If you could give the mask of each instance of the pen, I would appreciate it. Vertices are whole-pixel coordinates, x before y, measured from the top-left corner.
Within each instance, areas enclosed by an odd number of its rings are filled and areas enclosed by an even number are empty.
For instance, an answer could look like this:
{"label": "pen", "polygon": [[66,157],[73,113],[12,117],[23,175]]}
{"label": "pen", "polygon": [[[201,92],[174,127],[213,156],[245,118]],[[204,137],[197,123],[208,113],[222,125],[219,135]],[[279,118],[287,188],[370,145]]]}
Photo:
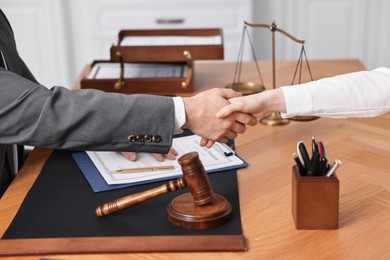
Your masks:
{"label": "pen", "polygon": [[305,146],[303,142],[304,141],[302,141],[298,143],[298,151],[302,157],[304,163],[303,164],[306,170],[306,175],[311,175],[310,170],[311,170],[310,165],[310,158],[308,154]]}
{"label": "pen", "polygon": [[317,174],[321,175],[325,175],[326,168],[327,164],[327,159],[326,157],[322,157],[320,160],[319,173]]}
{"label": "pen", "polygon": [[319,171],[318,174],[321,175],[325,175],[326,168],[327,164],[327,160],[325,148],[323,142],[319,141],[318,144],[318,151],[320,155],[319,161],[320,161]]}
{"label": "pen", "polygon": [[316,141],[315,140],[314,135],[312,138],[312,154],[313,156],[315,152],[318,152],[318,145]]}
{"label": "pen", "polygon": [[306,175],[305,172],[305,170],[300,160],[299,159],[298,155],[295,153],[293,153],[293,157],[295,161],[299,171],[300,175],[302,176]]}
{"label": "pen", "polygon": [[125,173],[142,172],[155,171],[170,170],[174,170],[175,166],[171,165],[167,166],[161,166],[149,167],[131,168],[125,168],[116,170],[112,170],[111,173]]}
{"label": "pen", "polygon": [[335,162],[332,166],[328,171],[326,174],[326,177],[331,177],[329,176],[333,175],[337,168],[341,165],[341,161],[339,160],[335,160]]}
{"label": "pen", "polygon": [[301,141],[297,143],[297,149],[296,147],[297,151],[298,159],[299,159],[302,165],[304,165],[304,161],[302,157],[301,153],[299,149],[299,144],[304,142],[302,141]]}
{"label": "pen", "polygon": [[310,172],[311,176],[315,176],[319,175],[319,167],[320,163],[319,158],[320,157],[319,153],[315,150],[314,149],[313,155],[311,159],[310,165],[311,169]]}
{"label": "pen", "polygon": [[318,144],[318,150],[320,154],[320,159],[325,158],[326,158],[326,153],[324,145],[322,141],[319,141]]}

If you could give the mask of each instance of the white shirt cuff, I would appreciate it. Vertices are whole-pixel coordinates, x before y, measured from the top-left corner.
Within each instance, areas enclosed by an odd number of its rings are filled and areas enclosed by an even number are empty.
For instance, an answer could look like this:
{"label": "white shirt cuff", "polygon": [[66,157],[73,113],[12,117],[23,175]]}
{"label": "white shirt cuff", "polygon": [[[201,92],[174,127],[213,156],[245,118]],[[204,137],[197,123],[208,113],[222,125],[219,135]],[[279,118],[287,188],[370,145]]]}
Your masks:
{"label": "white shirt cuff", "polygon": [[172,97],[174,104],[175,113],[174,124],[174,132],[175,134],[183,132],[183,131],[181,128],[184,124],[186,120],[185,109],[183,99],[180,97]]}
{"label": "white shirt cuff", "polygon": [[286,107],[286,113],[280,113],[283,118],[289,117],[293,117],[299,115],[304,111],[313,111],[313,102],[309,84],[302,84],[298,86],[289,86],[281,87],[284,95]]}

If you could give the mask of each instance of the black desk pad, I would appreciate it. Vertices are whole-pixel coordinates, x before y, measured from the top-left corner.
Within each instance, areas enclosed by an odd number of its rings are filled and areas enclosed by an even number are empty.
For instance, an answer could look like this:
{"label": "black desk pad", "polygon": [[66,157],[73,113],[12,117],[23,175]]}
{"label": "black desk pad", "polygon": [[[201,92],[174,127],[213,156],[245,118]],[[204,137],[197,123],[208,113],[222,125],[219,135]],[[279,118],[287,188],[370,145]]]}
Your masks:
{"label": "black desk pad", "polygon": [[6,239],[29,238],[51,238],[84,237],[127,236],[161,236],[184,235],[241,235],[242,233],[239,205],[238,187],[236,170],[227,171],[209,174],[210,179],[214,192],[222,195],[228,199],[233,208],[232,217],[228,222],[218,227],[204,230],[189,230],[175,226],[168,221],[167,217],[166,208],[172,199],[180,194],[188,192],[188,189],[170,193],[149,200],[124,210],[99,219],[95,214],[95,208],[109,201],[132,194],[154,188],[168,182],[153,183],[116,190],[98,193],[94,193],[71,156],[72,152],[55,150],[46,162],[36,181],[28,193],[17,214],[2,238]]}

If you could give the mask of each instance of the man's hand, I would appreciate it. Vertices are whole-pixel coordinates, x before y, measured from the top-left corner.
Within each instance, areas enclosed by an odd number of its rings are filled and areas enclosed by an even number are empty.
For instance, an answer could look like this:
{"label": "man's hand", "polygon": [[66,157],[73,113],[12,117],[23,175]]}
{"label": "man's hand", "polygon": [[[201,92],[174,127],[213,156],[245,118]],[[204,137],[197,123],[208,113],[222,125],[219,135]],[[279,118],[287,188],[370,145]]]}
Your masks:
{"label": "man's hand", "polygon": [[[164,159],[164,157],[170,160],[175,160],[178,155],[178,152],[172,147],[171,147],[169,152],[166,154],[165,155],[156,153],[152,153],[153,157],[158,161],[163,161]],[[122,156],[123,154],[125,157],[131,161],[136,161],[137,159],[137,153],[135,152],[122,152]]]}
{"label": "man's hand", "polygon": [[186,112],[186,121],[182,128],[187,128],[196,134],[202,137],[201,145],[209,147],[216,141],[225,143],[230,139],[234,139],[237,135],[245,132],[246,129],[245,124],[254,125],[258,123],[255,117],[246,113],[238,112],[233,113],[223,118],[217,118],[216,115],[217,111],[229,104],[228,99],[241,96],[241,94],[230,89],[219,88],[215,88],[210,90],[202,92],[192,97],[187,98],[183,98]]}

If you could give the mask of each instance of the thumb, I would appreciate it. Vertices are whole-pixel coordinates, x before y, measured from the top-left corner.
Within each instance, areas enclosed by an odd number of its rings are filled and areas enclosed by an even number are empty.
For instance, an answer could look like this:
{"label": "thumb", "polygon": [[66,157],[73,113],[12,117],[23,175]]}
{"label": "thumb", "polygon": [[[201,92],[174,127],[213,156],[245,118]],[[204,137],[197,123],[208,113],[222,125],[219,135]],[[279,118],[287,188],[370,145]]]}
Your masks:
{"label": "thumb", "polygon": [[223,107],[216,113],[216,117],[220,118],[224,118],[230,115],[235,112],[240,111],[240,105],[237,103],[232,103]]}
{"label": "thumb", "polygon": [[242,94],[231,89],[227,88],[223,88],[219,89],[221,90],[221,97],[226,98],[224,99],[228,99],[236,97],[241,97],[242,95]]}

